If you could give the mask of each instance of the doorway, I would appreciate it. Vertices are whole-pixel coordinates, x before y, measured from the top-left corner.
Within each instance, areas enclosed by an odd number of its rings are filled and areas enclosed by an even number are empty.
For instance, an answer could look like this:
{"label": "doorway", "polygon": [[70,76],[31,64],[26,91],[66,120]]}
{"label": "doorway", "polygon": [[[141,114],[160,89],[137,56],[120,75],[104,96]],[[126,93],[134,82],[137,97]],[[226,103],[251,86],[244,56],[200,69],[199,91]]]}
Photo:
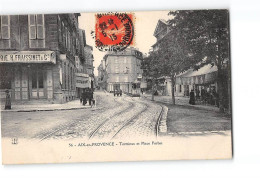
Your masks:
{"label": "doorway", "polygon": [[37,69],[32,71],[31,80],[31,98],[34,99],[39,99],[46,98],[45,86],[46,72],[46,71],[39,69]]}

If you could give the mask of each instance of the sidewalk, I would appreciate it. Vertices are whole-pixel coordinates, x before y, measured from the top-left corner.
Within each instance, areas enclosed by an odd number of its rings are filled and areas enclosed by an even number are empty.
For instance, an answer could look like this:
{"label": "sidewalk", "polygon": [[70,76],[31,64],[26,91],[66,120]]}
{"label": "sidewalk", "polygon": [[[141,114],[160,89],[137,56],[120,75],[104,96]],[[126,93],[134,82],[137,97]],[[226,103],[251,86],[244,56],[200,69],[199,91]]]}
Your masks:
{"label": "sidewalk", "polygon": [[10,110],[4,110],[5,104],[3,103],[1,103],[1,112],[28,112],[43,111],[47,111],[64,110],[83,109],[88,108],[92,108],[87,103],[84,107],[81,103],[80,105],[80,101],[78,99],[62,104],[54,104],[44,103],[39,101],[38,103],[36,102],[30,103],[30,102],[23,104],[12,103],[12,109]]}
{"label": "sidewalk", "polygon": [[[175,101],[176,105],[186,106],[190,106],[195,108],[207,110],[218,112],[219,110],[219,108],[215,107],[216,106],[206,105],[199,105],[201,104],[191,105],[189,103],[189,98],[185,97],[175,97]],[[168,104],[172,104],[172,97],[170,96],[165,96],[157,95],[159,96],[154,96],[154,100],[157,102],[165,103]],[[152,96],[151,94],[144,94],[141,96],[147,99],[151,100]]]}

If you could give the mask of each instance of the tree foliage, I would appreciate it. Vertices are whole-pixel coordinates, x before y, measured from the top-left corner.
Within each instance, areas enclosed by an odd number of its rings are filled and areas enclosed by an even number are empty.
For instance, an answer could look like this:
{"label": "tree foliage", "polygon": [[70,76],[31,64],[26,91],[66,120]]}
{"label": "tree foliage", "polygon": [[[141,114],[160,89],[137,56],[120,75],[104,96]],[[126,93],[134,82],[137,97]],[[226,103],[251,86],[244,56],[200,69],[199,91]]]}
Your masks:
{"label": "tree foliage", "polygon": [[158,42],[159,46],[159,50],[155,51],[150,55],[149,68],[152,72],[153,70],[156,75],[167,76],[171,77],[174,87],[174,78],[180,73],[191,68],[197,70],[206,64],[210,63],[217,66],[221,74],[224,67],[224,62],[229,59],[229,17],[228,10],[194,10],[186,11],[182,11],[169,11],[169,16],[173,17],[167,22],[170,28],[169,32]]}

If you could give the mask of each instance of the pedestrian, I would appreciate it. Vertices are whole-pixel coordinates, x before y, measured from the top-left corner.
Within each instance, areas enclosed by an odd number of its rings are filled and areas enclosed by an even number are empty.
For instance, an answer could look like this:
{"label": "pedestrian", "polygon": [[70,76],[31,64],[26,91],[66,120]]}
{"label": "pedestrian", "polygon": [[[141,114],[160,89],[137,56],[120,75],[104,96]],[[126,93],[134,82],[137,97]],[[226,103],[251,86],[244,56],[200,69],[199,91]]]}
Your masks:
{"label": "pedestrian", "polygon": [[195,94],[193,88],[190,93],[190,97],[189,104],[194,105],[195,105]]}
{"label": "pedestrian", "polygon": [[199,88],[197,89],[196,90],[196,99],[198,100],[200,97],[200,92]]}
{"label": "pedestrian", "polygon": [[93,95],[93,90],[91,88],[88,92],[88,95],[89,105],[92,106],[91,103],[92,105]]}
{"label": "pedestrian", "polygon": [[83,89],[82,96],[83,105],[84,107],[87,102],[87,97],[86,99],[87,95],[86,97],[86,91],[84,90]]}
{"label": "pedestrian", "polygon": [[4,91],[6,92],[6,97],[5,106],[5,110],[10,109],[11,109],[11,97],[9,93],[9,90]]}
{"label": "pedestrian", "polygon": [[120,96],[122,96],[122,90],[120,88]]}
{"label": "pedestrian", "polygon": [[80,93],[79,96],[80,100],[80,104],[82,104],[82,100],[83,102],[82,97],[82,93]]}
{"label": "pedestrian", "polygon": [[95,106],[94,107],[97,105],[96,104],[96,96],[94,92],[93,93],[92,103],[91,107]]}

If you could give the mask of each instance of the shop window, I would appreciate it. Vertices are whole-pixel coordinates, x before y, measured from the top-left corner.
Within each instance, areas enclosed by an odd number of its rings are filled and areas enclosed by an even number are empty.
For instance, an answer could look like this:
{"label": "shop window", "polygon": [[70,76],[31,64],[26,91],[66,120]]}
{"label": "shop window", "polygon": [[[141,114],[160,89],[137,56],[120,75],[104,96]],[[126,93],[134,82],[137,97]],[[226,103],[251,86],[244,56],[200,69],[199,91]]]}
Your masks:
{"label": "shop window", "polygon": [[32,76],[32,88],[35,89],[37,88],[37,71],[33,71]]}
{"label": "shop window", "polygon": [[12,71],[11,71],[5,67],[1,67],[0,70],[0,89],[11,89],[12,75]]}
{"label": "shop window", "polygon": [[45,46],[45,38],[44,21],[44,15],[42,14],[38,14],[36,15],[28,15],[29,23],[29,42],[30,48],[44,48]]}
{"label": "shop window", "polygon": [[40,88],[44,88],[44,78],[43,74],[44,75],[42,71],[33,71],[32,76],[32,88],[35,89]]}
{"label": "shop window", "polygon": [[38,73],[38,88],[44,88],[43,82],[44,84],[44,78],[43,80],[44,76],[43,78],[43,72],[41,71],[39,72]]}

